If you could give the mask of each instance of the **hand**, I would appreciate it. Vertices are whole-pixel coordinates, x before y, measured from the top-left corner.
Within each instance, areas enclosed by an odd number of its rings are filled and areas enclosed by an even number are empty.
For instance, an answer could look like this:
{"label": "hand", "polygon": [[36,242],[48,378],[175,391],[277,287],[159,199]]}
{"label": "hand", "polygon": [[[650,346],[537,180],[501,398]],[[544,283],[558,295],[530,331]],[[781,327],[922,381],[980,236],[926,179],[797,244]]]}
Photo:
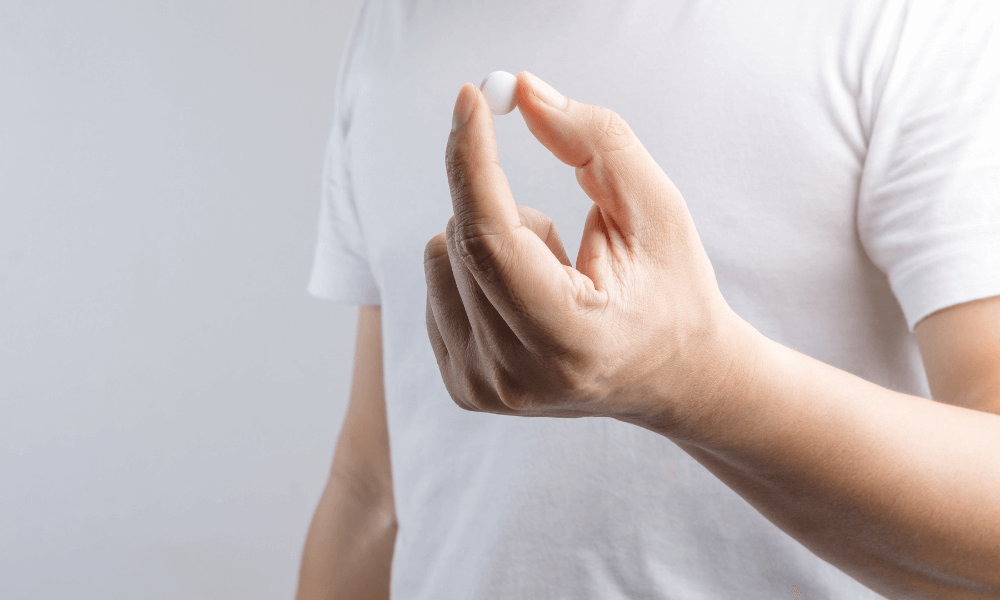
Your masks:
{"label": "hand", "polygon": [[558,417],[607,416],[664,431],[678,431],[681,422],[715,409],[751,374],[752,354],[748,349],[753,332],[726,304],[681,194],[621,118],[611,110],[566,99],[532,74],[518,74],[518,107],[532,134],[561,161],[575,168],[578,182],[595,204],[588,215],[575,269],[570,263],[550,219],[536,210],[516,205],[498,160],[492,115],[480,91],[468,82],[459,92],[445,158],[455,214],[443,232],[426,245],[425,268],[428,287],[427,327],[444,382],[454,401],[464,409],[503,414]]}

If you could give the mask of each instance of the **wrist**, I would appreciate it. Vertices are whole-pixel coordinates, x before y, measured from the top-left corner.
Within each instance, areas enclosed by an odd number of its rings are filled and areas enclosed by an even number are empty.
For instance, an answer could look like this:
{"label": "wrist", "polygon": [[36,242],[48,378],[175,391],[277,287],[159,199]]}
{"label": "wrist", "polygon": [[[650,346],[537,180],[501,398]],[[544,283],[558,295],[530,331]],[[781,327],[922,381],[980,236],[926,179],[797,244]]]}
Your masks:
{"label": "wrist", "polygon": [[753,391],[760,376],[769,340],[725,305],[716,319],[698,335],[699,341],[690,351],[685,353],[684,360],[664,364],[644,387],[648,394],[638,414],[618,418],[671,438],[675,441],[693,444],[704,442],[720,429],[730,416],[737,414],[749,403],[753,402]]}

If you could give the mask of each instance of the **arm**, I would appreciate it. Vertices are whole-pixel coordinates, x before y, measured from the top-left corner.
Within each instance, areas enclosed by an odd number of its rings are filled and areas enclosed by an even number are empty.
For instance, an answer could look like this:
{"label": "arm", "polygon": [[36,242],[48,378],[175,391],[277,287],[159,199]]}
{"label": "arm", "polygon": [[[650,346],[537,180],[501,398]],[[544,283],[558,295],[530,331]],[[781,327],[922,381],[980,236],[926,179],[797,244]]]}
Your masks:
{"label": "arm", "polygon": [[1000,296],[951,307],[933,314],[921,321],[915,328],[933,398],[937,401],[1000,415]]}
{"label": "arm", "polygon": [[428,332],[446,386],[457,405],[469,410],[521,416],[606,416],[643,427],[670,438],[779,527],[821,557],[872,588],[892,598],[1000,598],[1000,416],[985,411],[1000,408],[1000,308],[996,299],[956,307],[926,318],[917,328],[932,387],[940,402],[894,392],[793,351],[762,336],[727,305],[682,196],[621,118],[609,110],[568,100],[531,75],[518,74],[518,107],[531,132],[559,159],[575,168],[578,182],[595,203],[585,226],[576,268],[561,263],[543,227],[521,220],[499,164],[489,108],[475,87],[466,83],[458,97],[446,160],[455,215],[444,232],[429,241],[425,254],[429,309]]}
{"label": "arm", "polygon": [[741,391],[733,390],[733,409],[700,422],[681,447],[773,522],[823,558],[889,598],[1000,598],[1000,415],[1000,394],[1000,297],[948,308],[924,319],[916,329],[936,402],[893,392],[762,339],[754,377]]}
{"label": "arm", "polygon": [[391,476],[383,380],[380,308],[365,306],[361,308],[352,388],[348,409],[336,449],[329,480],[312,521],[306,541],[299,576],[298,600],[322,600],[389,597],[390,568],[396,532],[396,524]]}

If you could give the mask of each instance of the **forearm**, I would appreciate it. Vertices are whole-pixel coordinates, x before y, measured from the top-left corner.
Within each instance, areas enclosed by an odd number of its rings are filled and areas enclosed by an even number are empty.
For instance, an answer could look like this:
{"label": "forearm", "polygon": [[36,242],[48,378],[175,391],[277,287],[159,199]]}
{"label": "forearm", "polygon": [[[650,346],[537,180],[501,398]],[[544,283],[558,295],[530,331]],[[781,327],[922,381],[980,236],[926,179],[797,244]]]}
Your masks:
{"label": "forearm", "polygon": [[389,598],[390,568],[396,533],[396,524],[383,379],[380,308],[365,306],[360,309],[359,330],[351,397],[337,446],[329,479],[310,527],[303,554],[297,600],[371,599]]}
{"label": "forearm", "polygon": [[324,600],[366,598],[389,598],[390,567],[396,533],[396,521],[391,495],[387,497],[357,478],[334,470],[312,521],[304,549],[299,579],[298,600]]}
{"label": "forearm", "polygon": [[699,417],[680,437],[661,430],[774,523],[817,554],[875,590],[892,598],[1000,598],[1000,416],[948,405],[893,392],[760,338],[752,375],[712,414]]}

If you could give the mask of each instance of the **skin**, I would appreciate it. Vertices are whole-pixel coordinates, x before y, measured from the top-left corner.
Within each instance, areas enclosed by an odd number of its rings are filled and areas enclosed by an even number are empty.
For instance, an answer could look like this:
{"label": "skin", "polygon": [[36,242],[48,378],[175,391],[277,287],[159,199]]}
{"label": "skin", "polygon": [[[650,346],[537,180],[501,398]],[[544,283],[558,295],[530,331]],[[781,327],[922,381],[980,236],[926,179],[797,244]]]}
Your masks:
{"label": "skin", "polygon": [[925,319],[916,330],[937,402],[888,390],[777,344],[746,323],[726,304],[681,194],[621,118],[609,110],[567,100],[531,74],[518,74],[518,107],[529,129],[556,157],[576,170],[577,180],[594,204],[585,226],[576,267],[570,266],[547,217],[515,204],[498,161],[492,116],[480,92],[470,83],[459,92],[446,160],[454,211],[445,231],[427,243],[428,331],[444,382],[455,403],[464,409],[505,415],[563,417],[603,416],[634,424],[670,438],[786,533],[863,584],[890,598],[1000,598],[1000,401],[1000,304],[996,298],[949,309]]}
{"label": "skin", "polygon": [[329,479],[309,529],[301,564],[297,600],[384,599],[389,597],[389,570],[397,528],[391,480],[383,382],[381,324],[379,307],[361,307],[352,387],[347,413],[337,445]]}
{"label": "skin", "polygon": [[[428,330],[445,383],[458,407],[522,416],[605,416],[636,424],[670,438],[778,526],[825,559],[888,598],[1000,598],[1000,346],[1000,296],[954,306],[924,318],[915,328],[934,401],[895,393],[775,344],[738,319],[724,302],[680,195],[623,122],[609,111],[555,98],[555,108],[539,98],[542,82],[523,72],[518,77],[518,104],[529,128],[556,156],[576,168],[579,182],[595,202],[574,270],[548,217],[512,201],[497,159],[491,116],[474,86],[464,85],[456,105],[457,130],[449,138],[447,162],[456,216],[427,246]],[[387,598],[395,528],[377,308],[363,306],[351,399],[332,473],[312,525],[304,552],[298,598]]]}

